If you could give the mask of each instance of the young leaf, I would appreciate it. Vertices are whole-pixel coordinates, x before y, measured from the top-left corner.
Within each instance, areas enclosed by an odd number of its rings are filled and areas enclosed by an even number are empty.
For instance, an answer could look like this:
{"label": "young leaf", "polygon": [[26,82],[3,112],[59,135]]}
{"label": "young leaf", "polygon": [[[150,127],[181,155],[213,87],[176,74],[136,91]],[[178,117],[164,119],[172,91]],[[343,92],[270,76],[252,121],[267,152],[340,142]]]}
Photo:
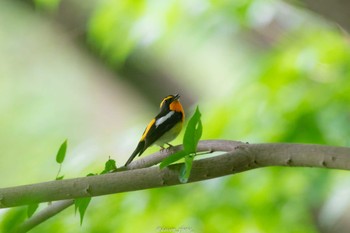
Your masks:
{"label": "young leaf", "polygon": [[194,114],[189,121],[184,135],[183,142],[184,150],[188,153],[192,153],[196,152],[197,145],[200,138],[202,134],[201,114],[199,110],[198,105]]}
{"label": "young leaf", "polygon": [[37,209],[39,205],[38,203],[36,203],[28,205],[27,210],[27,215],[29,219],[33,214],[34,214]]}
{"label": "young leaf", "polygon": [[165,158],[160,164],[160,169],[164,169],[162,168],[166,167],[171,164],[183,158],[187,155],[187,152],[183,151],[179,151]]}
{"label": "young leaf", "polygon": [[67,144],[67,138],[61,145],[57,153],[56,158],[56,162],[60,164],[63,162],[66,154]]}
{"label": "young leaf", "polygon": [[102,174],[109,173],[116,170],[117,169],[115,160],[111,159],[110,159],[105,163],[105,167],[104,170],[100,173]]}
{"label": "young leaf", "polygon": [[64,176],[59,176],[55,178],[57,179],[55,180],[63,180]]}
{"label": "young leaf", "polygon": [[84,197],[86,198],[81,198],[75,199],[75,211],[76,213],[77,209],[79,210],[80,218],[80,225],[82,225],[83,219],[87,208],[91,200],[91,197]]}
{"label": "young leaf", "polygon": [[[187,126],[186,129],[183,140],[184,150],[171,155],[166,158],[161,162],[160,167],[162,169],[167,166],[185,157],[190,157],[189,153],[190,154],[196,152],[197,145],[200,138],[201,138],[202,132],[201,114],[198,107],[197,107],[195,112],[193,116],[191,117]],[[188,179],[190,170],[191,170],[193,157],[191,155],[192,159],[191,162],[188,162],[187,168],[189,170],[185,173]],[[190,160],[188,158],[187,161],[188,161]]]}

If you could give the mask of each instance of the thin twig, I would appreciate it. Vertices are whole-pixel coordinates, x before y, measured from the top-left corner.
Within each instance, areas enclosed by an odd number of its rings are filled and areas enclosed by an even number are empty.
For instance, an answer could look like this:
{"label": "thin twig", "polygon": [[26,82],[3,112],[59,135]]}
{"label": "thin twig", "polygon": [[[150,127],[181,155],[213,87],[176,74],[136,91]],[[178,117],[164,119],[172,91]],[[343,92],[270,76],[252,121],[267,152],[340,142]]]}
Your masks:
{"label": "thin twig", "polygon": [[58,201],[51,204],[47,207],[39,212],[38,212],[30,218],[28,219],[19,226],[12,232],[14,233],[23,233],[27,232],[38,225],[52,217],[56,215],[65,209],[74,204],[74,200],[61,200],[63,201]]}

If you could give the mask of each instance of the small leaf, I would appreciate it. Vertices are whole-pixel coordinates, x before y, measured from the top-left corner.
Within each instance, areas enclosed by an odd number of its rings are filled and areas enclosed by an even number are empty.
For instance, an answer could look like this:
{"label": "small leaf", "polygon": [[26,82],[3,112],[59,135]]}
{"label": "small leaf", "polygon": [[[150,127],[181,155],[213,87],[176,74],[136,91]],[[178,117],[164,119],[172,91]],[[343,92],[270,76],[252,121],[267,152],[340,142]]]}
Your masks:
{"label": "small leaf", "polygon": [[83,219],[87,208],[91,200],[91,197],[87,197],[83,198],[79,198],[75,200],[75,211],[76,213],[77,209],[79,210],[80,218],[80,225],[82,225]]}
{"label": "small leaf", "polygon": [[201,138],[202,132],[201,114],[199,110],[198,105],[194,114],[190,119],[186,128],[185,134],[184,135],[183,142],[184,150],[188,153],[192,153],[196,152],[197,145],[200,138]]}
{"label": "small leaf", "polygon": [[56,180],[63,180],[64,176],[58,176],[60,177],[56,177]]}
{"label": "small leaf", "polygon": [[188,154],[184,151],[179,151],[165,158],[160,164],[160,169],[164,169],[162,168],[166,167],[171,164],[185,157]]}
{"label": "small leaf", "polygon": [[29,219],[33,214],[34,214],[37,209],[39,205],[38,203],[36,203],[28,205],[27,211],[27,215]]}
{"label": "small leaf", "polygon": [[63,162],[66,154],[67,144],[67,138],[61,145],[57,153],[56,158],[56,162],[60,164]]}
{"label": "small leaf", "polygon": [[115,160],[111,159],[110,159],[105,163],[105,167],[104,170],[100,173],[102,174],[109,173],[116,170],[117,169]]}

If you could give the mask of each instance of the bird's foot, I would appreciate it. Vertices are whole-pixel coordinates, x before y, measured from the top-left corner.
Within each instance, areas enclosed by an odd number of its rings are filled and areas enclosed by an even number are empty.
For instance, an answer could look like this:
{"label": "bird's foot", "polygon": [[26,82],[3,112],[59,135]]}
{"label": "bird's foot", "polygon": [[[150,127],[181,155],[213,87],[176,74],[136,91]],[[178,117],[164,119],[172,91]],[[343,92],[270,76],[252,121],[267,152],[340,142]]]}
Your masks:
{"label": "bird's foot", "polygon": [[170,152],[168,151],[172,150],[172,149],[174,146],[169,143],[164,143],[168,145],[168,147],[166,148],[162,146],[160,146],[161,148],[161,150],[159,151],[164,152]]}

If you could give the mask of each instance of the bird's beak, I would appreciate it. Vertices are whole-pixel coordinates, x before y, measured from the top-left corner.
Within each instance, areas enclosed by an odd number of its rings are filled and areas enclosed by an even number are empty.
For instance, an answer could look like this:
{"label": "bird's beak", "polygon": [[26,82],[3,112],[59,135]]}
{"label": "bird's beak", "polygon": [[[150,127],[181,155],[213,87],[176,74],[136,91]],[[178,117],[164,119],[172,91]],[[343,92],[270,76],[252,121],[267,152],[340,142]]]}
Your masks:
{"label": "bird's beak", "polygon": [[178,100],[180,97],[179,93],[178,95],[177,93],[174,97],[174,100]]}

